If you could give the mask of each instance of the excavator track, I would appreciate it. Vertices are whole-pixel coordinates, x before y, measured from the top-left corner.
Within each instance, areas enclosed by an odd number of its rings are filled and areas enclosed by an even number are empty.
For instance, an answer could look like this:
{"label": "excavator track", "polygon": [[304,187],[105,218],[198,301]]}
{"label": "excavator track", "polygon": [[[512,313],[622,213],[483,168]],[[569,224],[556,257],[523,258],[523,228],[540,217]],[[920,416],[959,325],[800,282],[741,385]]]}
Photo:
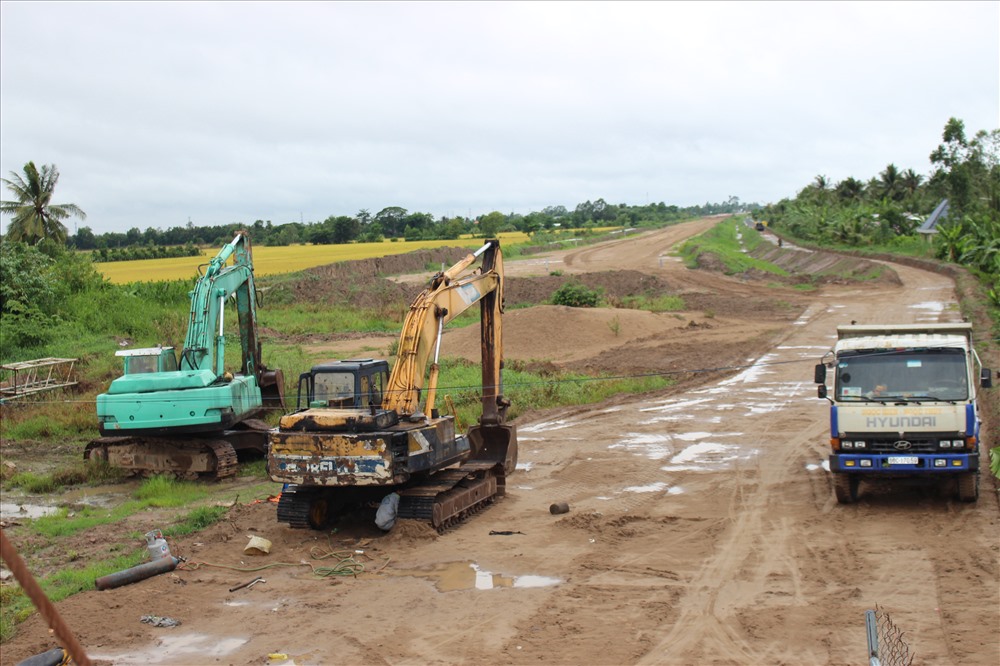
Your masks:
{"label": "excavator track", "polygon": [[235,450],[229,442],[219,439],[203,439],[191,438],[183,440],[159,438],[124,436],[100,438],[89,443],[84,452],[85,459],[101,459],[113,466],[122,468],[136,474],[173,474],[183,478],[190,477],[212,480],[222,479],[234,476],[238,470],[238,458]]}
{"label": "excavator track", "polygon": [[440,533],[462,522],[467,518],[478,513],[492,504],[503,494],[502,473],[498,476],[496,462],[470,461],[457,468],[444,470],[430,477],[424,483],[399,491],[400,502],[397,512],[397,518],[427,520]]}
{"label": "excavator track", "polygon": [[309,516],[311,502],[316,493],[299,489],[295,486],[289,485],[282,490],[277,507],[277,521],[281,523],[287,523],[290,527],[298,529],[306,529],[310,527]]}

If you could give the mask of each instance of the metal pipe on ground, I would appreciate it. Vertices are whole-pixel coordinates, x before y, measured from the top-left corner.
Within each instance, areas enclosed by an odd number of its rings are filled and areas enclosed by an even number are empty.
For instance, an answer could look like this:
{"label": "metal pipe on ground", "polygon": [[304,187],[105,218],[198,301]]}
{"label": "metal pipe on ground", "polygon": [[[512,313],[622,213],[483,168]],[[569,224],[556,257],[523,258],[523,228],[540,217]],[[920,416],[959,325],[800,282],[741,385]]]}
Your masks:
{"label": "metal pipe on ground", "polygon": [[95,579],[95,585],[97,590],[111,589],[140,581],[162,573],[173,571],[180,562],[178,557],[168,556],[124,570]]}

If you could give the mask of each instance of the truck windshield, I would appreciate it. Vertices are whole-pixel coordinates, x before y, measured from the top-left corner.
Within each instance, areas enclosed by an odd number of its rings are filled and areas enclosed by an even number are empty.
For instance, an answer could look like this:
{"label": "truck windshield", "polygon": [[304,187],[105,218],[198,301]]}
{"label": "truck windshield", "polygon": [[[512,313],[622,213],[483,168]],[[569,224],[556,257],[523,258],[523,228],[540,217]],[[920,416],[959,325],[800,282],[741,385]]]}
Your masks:
{"label": "truck windshield", "polygon": [[916,399],[964,400],[968,398],[968,386],[965,354],[960,350],[910,350],[904,351],[879,350],[860,352],[849,352],[838,356],[836,378],[836,397],[842,401],[865,401],[869,400]]}

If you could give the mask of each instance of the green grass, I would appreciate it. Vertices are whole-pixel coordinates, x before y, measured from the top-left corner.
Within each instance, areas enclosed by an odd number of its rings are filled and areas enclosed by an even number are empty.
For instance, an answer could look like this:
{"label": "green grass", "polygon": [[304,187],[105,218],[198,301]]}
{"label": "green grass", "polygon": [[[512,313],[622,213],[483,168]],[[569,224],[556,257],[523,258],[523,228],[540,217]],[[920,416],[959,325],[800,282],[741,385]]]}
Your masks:
{"label": "green grass", "polygon": [[266,466],[267,462],[266,459],[262,459],[254,460],[241,463],[238,475],[241,477],[251,477],[263,479],[268,479]]}
{"label": "green grass", "polygon": [[156,476],[144,481],[133,494],[134,499],[125,502],[111,509],[88,507],[72,511],[64,508],[52,515],[41,517],[30,522],[30,531],[49,538],[68,536],[101,525],[118,522],[128,516],[147,508],[158,507],[179,507],[196,502],[208,496],[209,491],[204,484],[179,481],[162,476]]}
{"label": "green grass", "polygon": [[183,536],[197,532],[221,520],[227,514],[228,508],[221,506],[204,506],[196,508],[185,515],[179,523],[169,526],[161,531],[165,536],[174,537]]}
{"label": "green grass", "polygon": [[[542,409],[560,406],[594,404],[616,395],[641,393],[663,389],[671,385],[674,381],[664,376],[631,377],[595,376],[563,372],[550,375],[525,370],[522,364],[508,362],[504,372],[504,394],[512,403],[506,417],[511,421],[528,409]],[[475,423],[481,413],[481,369],[479,364],[460,359],[442,358],[438,392],[438,407],[445,411],[444,395],[450,396],[455,406],[459,422],[464,429]]]}
{"label": "green grass", "polygon": [[[107,559],[89,562],[78,568],[67,566],[55,573],[36,580],[51,602],[56,603],[76,593],[95,589],[95,582],[97,578],[136,566],[144,561],[147,556],[147,549],[143,547],[126,554],[113,555]],[[28,618],[35,611],[34,606],[21,587],[3,585],[0,589],[0,644],[13,637],[16,625]]]}
{"label": "green grass", "polygon": [[646,295],[628,296],[622,299],[619,307],[631,309],[644,310],[652,312],[672,312],[683,311],[686,307],[683,298],[677,295],[662,294],[660,295]]}
{"label": "green grass", "polygon": [[125,477],[125,472],[100,461],[82,461],[82,454],[79,463],[73,466],[42,474],[29,471],[16,473],[9,477],[4,479],[4,488],[20,488],[30,494],[44,494],[58,492],[69,486],[88,485],[100,485],[117,482]]}
{"label": "green grass", "polygon": [[[697,268],[700,255],[711,254],[718,258],[725,268],[724,272],[731,275],[752,270],[757,270],[781,276],[789,275],[787,271],[771,263],[753,258],[743,251],[744,248],[751,249],[761,242],[759,233],[744,226],[733,217],[716,225],[706,232],[684,243],[679,250],[688,267]],[[738,225],[743,226],[741,233],[744,240],[742,246],[737,234]]]}
{"label": "green grass", "polygon": [[[175,507],[198,502],[209,495],[209,490],[197,484],[175,481],[162,477],[153,477],[142,484],[134,493],[135,498],[111,510],[87,508],[71,513],[64,508],[55,516],[48,516],[31,521],[27,528],[32,532],[52,539],[73,534],[99,525],[117,522],[134,513],[150,507]],[[67,556],[68,564],[55,573],[37,580],[52,603],[77,593],[93,589],[97,578],[136,566],[146,560],[148,550],[143,546],[125,553],[119,552],[129,548],[123,544],[112,544],[108,558],[97,561],[90,561],[80,566],[72,564],[77,558],[71,553]],[[0,643],[7,641],[14,635],[16,625],[32,614],[34,608],[19,586],[0,586]],[[224,506],[199,506],[188,512],[175,523],[161,530],[165,536],[180,537],[200,531],[222,519],[229,510]],[[266,490],[275,484],[270,484],[265,488],[256,488],[251,491]],[[140,539],[142,535],[132,534],[133,538]]]}
{"label": "green grass", "polygon": [[323,303],[297,304],[257,312],[259,324],[280,332],[283,335],[296,335],[322,333],[326,334],[354,332],[394,332],[399,330],[406,307],[396,308],[389,312],[384,312]]}
{"label": "green grass", "polygon": [[62,390],[46,394],[35,402],[25,402],[3,407],[3,439],[18,440],[28,439],[43,440],[63,440],[97,435],[97,420],[94,402],[76,399],[69,391]]}
{"label": "green grass", "polygon": [[193,482],[181,481],[161,475],[157,475],[145,480],[135,492],[134,496],[146,507],[174,507],[186,505],[204,498],[210,493],[206,485]]}

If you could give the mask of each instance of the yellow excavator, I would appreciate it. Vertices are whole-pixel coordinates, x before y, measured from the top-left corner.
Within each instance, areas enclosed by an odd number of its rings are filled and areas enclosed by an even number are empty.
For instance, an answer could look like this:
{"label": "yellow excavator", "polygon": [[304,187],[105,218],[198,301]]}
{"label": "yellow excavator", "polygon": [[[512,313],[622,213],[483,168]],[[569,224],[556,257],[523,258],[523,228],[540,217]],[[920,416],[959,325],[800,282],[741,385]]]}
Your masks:
{"label": "yellow excavator", "polygon": [[[396,517],[426,520],[441,532],[505,495],[505,479],[517,466],[516,426],[504,423],[509,401],[502,395],[502,359],[503,265],[499,240],[491,240],[444,272],[437,273],[410,306],[400,335],[396,361],[390,373],[386,360],[352,359],[318,365],[300,376],[296,411],[283,417],[269,435],[268,472],[271,479],[284,484],[277,510],[277,520],[296,528],[324,529],[347,506],[380,502],[393,492],[400,496]],[[440,415],[436,402],[441,341],[444,325],[478,302],[481,309],[482,383],[482,416],[467,434],[456,433],[455,415]]]}

